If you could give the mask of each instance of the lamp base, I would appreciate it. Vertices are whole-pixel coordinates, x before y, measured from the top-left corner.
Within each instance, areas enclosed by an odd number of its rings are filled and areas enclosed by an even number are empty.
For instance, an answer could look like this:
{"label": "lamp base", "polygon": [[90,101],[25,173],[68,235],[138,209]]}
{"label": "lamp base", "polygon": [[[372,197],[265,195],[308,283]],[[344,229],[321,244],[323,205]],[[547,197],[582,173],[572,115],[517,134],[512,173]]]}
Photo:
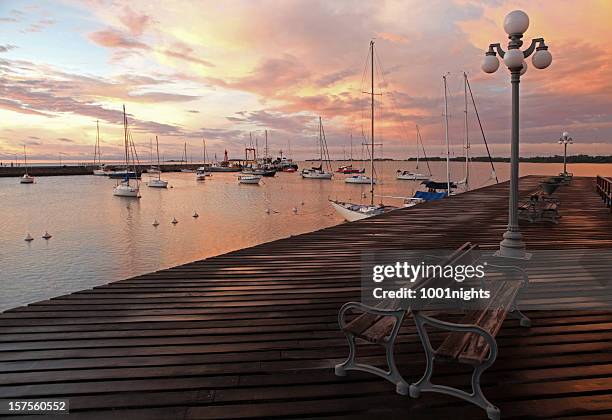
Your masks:
{"label": "lamp base", "polygon": [[500,243],[500,249],[494,253],[494,257],[504,258],[508,258],[524,260],[529,260],[532,254],[525,251],[525,244],[522,240],[522,236],[521,232],[508,230],[503,234],[503,239]]}

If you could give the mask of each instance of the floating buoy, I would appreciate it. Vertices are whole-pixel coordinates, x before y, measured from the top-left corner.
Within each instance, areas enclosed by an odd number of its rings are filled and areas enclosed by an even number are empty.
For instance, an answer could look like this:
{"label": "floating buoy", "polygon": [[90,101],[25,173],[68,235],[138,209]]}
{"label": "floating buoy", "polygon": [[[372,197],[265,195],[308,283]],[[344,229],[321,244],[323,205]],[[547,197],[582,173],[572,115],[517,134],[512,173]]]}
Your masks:
{"label": "floating buoy", "polygon": [[199,216],[199,215],[195,210],[192,216],[194,218],[198,218]]}
{"label": "floating buoy", "polygon": [[51,236],[46,230],[44,234],[42,237],[42,238],[47,240],[51,238],[52,238],[52,234]]}
{"label": "floating buoy", "polygon": [[303,207],[305,203],[304,202],[303,200],[301,203],[301,204]]}
{"label": "floating buoy", "polygon": [[172,224],[176,224],[179,222],[176,220],[177,219],[173,217],[172,221],[171,222]]}
{"label": "floating buoy", "polygon": [[266,208],[265,212],[267,213],[265,214],[270,214],[270,209],[268,208]]}
{"label": "floating buoy", "polygon": [[151,224],[156,227],[160,224],[160,223],[155,219],[153,223]]}
{"label": "floating buoy", "polygon": [[24,240],[28,242],[32,241],[35,239],[28,233]]}
{"label": "floating buoy", "polygon": [[299,210],[295,207],[294,208],[293,206],[292,211],[295,215],[298,211]]}

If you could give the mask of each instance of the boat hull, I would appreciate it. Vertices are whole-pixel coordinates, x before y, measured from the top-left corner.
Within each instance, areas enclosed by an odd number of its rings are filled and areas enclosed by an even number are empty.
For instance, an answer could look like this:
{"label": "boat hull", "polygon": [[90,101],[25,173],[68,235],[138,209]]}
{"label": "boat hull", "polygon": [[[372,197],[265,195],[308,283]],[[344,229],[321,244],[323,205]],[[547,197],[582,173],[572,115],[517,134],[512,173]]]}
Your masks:
{"label": "boat hull", "polygon": [[320,179],[331,180],[333,175],[332,173],[324,172],[302,172],[301,174],[302,178],[307,179]]}
{"label": "boat hull", "polygon": [[407,174],[402,173],[398,173],[396,177],[397,180],[409,180],[413,181],[420,180],[429,180],[429,177],[423,174],[413,173],[405,173]]}
{"label": "boat hull", "polygon": [[20,183],[23,184],[33,184],[34,182],[34,177],[28,176],[29,175],[25,175],[21,178],[20,179]]}
{"label": "boat hull", "polygon": [[117,186],[113,189],[113,195],[115,196],[135,198],[139,198],[139,189],[140,188],[122,184]]}
{"label": "boat hull", "polygon": [[240,176],[239,175],[238,180],[240,184],[255,185],[260,183],[261,177],[260,175],[246,175],[244,176]]}
{"label": "boat hull", "polygon": [[152,179],[154,180],[150,180],[147,185],[152,188],[167,188],[168,184],[168,181],[157,179]]}
{"label": "boat hull", "polygon": [[[370,185],[372,183],[370,178],[368,177],[349,177],[345,179],[345,183],[354,184],[366,184]],[[376,180],[374,180],[373,184],[377,184]]]}
{"label": "boat hull", "polygon": [[387,206],[375,206],[355,204],[331,200],[330,203],[337,213],[347,221],[351,222],[382,214],[395,209],[395,207]]}

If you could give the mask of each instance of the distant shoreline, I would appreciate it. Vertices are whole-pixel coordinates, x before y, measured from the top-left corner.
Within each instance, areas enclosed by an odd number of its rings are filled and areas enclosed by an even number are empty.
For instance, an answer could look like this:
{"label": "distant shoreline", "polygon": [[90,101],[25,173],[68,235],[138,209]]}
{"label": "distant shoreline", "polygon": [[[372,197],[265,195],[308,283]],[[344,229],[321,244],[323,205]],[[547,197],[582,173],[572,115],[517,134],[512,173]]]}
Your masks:
{"label": "distant shoreline", "polygon": [[[570,156],[567,156],[567,164],[584,163],[612,163],[612,155],[597,156],[583,155],[574,155]],[[518,161],[526,163],[563,163],[563,156],[557,155],[553,156],[520,157]],[[485,156],[477,156],[469,158],[471,162],[489,162],[489,157]],[[407,159],[394,159],[390,158],[380,159],[375,159],[375,161],[416,161],[416,157],[412,157]],[[420,161],[445,161],[446,157],[435,157],[419,158]],[[490,160],[494,162],[510,162],[510,157],[494,157]],[[465,157],[451,157],[449,161],[465,161]],[[333,162],[349,162],[349,160],[338,159],[334,159]],[[307,159],[306,162],[318,161],[320,159]],[[357,162],[366,160],[360,160],[354,159],[353,161]]]}

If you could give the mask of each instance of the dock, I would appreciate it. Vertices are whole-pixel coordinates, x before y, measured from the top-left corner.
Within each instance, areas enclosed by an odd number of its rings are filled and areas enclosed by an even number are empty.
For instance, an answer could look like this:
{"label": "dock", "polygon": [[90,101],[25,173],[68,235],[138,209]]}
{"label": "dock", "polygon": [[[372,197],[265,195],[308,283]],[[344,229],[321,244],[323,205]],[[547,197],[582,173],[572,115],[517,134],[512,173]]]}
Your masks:
{"label": "dock", "polygon": [[[362,250],[455,248],[469,240],[488,250],[496,249],[507,224],[508,183],[501,183],[433,202],[268,243],[20,307],[0,314],[0,398],[69,398],[71,414],[76,418],[93,419],[125,418],[130,419],[302,418],[306,417],[440,419],[449,418],[486,419],[484,411],[455,398],[425,393],[418,399],[397,395],[393,385],[375,376],[353,371],[341,378],[334,375],[333,366],[347,358],[347,343],[337,324],[338,308],[347,301],[360,299],[360,258]],[[598,419],[612,418],[612,310],[536,310],[527,312],[534,324],[530,329],[520,328],[516,320],[507,320],[498,336],[499,355],[495,364],[483,375],[483,391],[501,410],[503,419],[576,417]],[[557,191],[562,218],[558,224],[520,223],[529,250],[612,250],[612,214],[596,190],[595,178],[579,177]],[[407,381],[416,382],[424,372],[424,354],[411,320],[405,321],[396,351],[400,370]],[[595,280],[576,271],[563,280],[562,287],[574,287],[575,302],[588,304],[603,295]],[[465,368],[441,364],[434,377],[438,382],[456,385],[470,382]],[[555,283],[544,274],[529,278],[541,298],[554,300]],[[384,366],[383,349],[367,345],[357,357]],[[542,177],[530,176],[520,179],[521,198],[536,190]]]}

